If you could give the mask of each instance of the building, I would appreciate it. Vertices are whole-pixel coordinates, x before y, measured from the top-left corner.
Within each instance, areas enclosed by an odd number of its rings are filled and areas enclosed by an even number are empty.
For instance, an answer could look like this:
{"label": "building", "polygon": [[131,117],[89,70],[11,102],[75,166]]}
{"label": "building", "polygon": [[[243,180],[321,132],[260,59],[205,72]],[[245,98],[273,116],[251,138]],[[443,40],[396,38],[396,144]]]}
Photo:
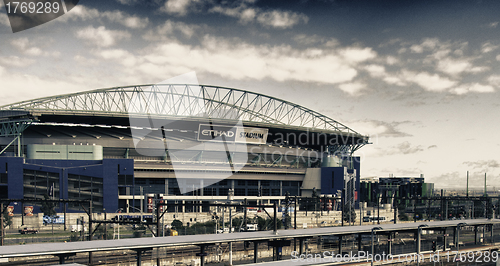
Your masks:
{"label": "building", "polygon": [[227,199],[229,190],[233,189],[236,200],[246,198],[251,202],[269,203],[283,199],[286,193],[292,196],[310,196],[314,188],[322,195],[333,195],[343,190],[350,203],[356,202],[359,189],[360,163],[353,153],[368,143],[367,137],[336,121],[302,106],[268,96],[237,89],[209,86],[167,84],[120,87],[55,96],[20,102],[0,107],[0,191],[3,198],[40,197],[52,188],[57,199],[89,199],[96,202],[94,206],[112,212],[119,209],[126,211],[151,211],[151,202],[154,197],[161,197],[169,203],[183,202],[207,202]]}
{"label": "building", "polygon": [[381,204],[393,204],[393,198],[402,198],[425,197],[429,197],[433,196],[434,187],[434,183],[426,183],[422,174],[420,177],[399,177],[373,178],[362,179],[360,187],[361,198],[359,199],[363,202],[368,202],[369,206],[375,206],[378,198]]}

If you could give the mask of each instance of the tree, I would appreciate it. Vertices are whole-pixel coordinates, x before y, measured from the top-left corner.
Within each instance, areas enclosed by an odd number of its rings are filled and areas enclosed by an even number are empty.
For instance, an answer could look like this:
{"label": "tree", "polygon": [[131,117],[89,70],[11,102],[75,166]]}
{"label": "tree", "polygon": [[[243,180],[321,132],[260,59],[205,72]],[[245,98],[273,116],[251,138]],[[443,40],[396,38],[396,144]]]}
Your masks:
{"label": "tree", "polygon": [[171,225],[172,229],[179,231],[180,230],[184,228],[184,226],[182,222],[182,221],[176,219],[172,221]]}
{"label": "tree", "polygon": [[285,195],[285,201],[284,199],[285,207],[283,213],[283,224],[285,228],[286,229],[288,229],[290,226],[291,228],[291,218],[289,212],[289,207],[291,203],[290,195],[291,194],[287,191]]}
{"label": "tree", "polygon": [[318,193],[317,194],[316,188],[313,188],[312,194],[312,198],[314,205],[314,211],[318,211],[317,210],[319,206],[318,206],[320,201]]}
{"label": "tree", "polygon": [[346,222],[354,222],[356,219],[356,215],[355,208],[351,205],[348,203],[343,206],[344,210],[343,215],[343,220]]}
{"label": "tree", "polygon": [[41,205],[41,210],[44,214],[44,217],[48,217],[50,219],[44,219],[44,224],[46,225],[49,220],[52,226],[52,235],[54,234],[53,227],[55,219],[58,218],[57,213],[55,210],[55,208],[56,204],[53,202],[49,202],[50,198],[48,194],[46,192],[44,195],[44,201],[42,201]]}
{"label": "tree", "polygon": [[11,225],[12,225],[12,218],[13,217],[9,216],[9,212],[5,211],[3,215],[3,223],[4,229]]}
{"label": "tree", "polygon": [[44,214],[44,216],[47,216],[52,218],[56,216],[57,216],[57,212],[55,210],[56,203],[47,201],[50,200],[49,196],[46,192],[44,195],[44,201],[42,201],[41,205],[41,210]]}

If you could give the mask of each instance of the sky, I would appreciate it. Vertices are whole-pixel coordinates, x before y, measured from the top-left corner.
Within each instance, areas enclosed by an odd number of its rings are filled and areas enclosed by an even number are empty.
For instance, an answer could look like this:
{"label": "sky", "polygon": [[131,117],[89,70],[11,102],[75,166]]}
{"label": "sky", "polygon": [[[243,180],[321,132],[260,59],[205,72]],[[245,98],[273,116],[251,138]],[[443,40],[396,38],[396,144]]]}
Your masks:
{"label": "sky", "polygon": [[200,84],[238,88],[283,99],[317,111],[365,135],[370,136],[371,143],[355,153],[362,158],[361,177],[390,176],[417,177],[421,174],[438,188],[465,188],[467,170],[470,174],[470,187],[484,187],[484,173],[488,175],[488,189],[500,188],[499,143],[496,139],[500,124],[500,30],[500,1],[476,0],[434,1],[426,0],[292,0],[288,1],[240,0],[235,1],[195,0],[122,0],[92,1],[80,0],[78,5],[65,15],[37,27],[12,34],[4,3],[0,0],[0,105],[47,96],[118,86],[155,83],[195,70]]}

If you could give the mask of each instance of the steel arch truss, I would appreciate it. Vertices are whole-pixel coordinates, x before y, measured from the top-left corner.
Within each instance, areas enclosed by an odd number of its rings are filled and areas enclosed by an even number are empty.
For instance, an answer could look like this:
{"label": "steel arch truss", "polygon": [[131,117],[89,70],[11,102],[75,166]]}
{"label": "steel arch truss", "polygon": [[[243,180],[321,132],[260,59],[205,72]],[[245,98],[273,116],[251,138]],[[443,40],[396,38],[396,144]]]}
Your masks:
{"label": "steel arch truss", "polygon": [[42,98],[1,106],[0,110],[38,110],[54,112],[103,113],[102,114],[168,116],[191,117],[205,117],[225,119],[240,119],[244,121],[302,127],[323,130],[334,131],[359,137],[367,144],[368,138],[340,123],[308,108],[272,97],[237,89],[205,85],[167,84],[143,85],[111,88]]}

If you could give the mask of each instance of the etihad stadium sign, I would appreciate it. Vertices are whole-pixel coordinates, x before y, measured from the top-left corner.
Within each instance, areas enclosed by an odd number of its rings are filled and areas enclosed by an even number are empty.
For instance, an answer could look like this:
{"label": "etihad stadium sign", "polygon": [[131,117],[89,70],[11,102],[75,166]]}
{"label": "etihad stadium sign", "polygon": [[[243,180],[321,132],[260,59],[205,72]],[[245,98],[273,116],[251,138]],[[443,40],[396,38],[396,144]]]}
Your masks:
{"label": "etihad stadium sign", "polygon": [[220,141],[240,143],[257,144],[266,144],[268,133],[268,129],[266,128],[241,127],[235,126],[230,126],[207,124],[200,124],[198,132],[198,141]]}

